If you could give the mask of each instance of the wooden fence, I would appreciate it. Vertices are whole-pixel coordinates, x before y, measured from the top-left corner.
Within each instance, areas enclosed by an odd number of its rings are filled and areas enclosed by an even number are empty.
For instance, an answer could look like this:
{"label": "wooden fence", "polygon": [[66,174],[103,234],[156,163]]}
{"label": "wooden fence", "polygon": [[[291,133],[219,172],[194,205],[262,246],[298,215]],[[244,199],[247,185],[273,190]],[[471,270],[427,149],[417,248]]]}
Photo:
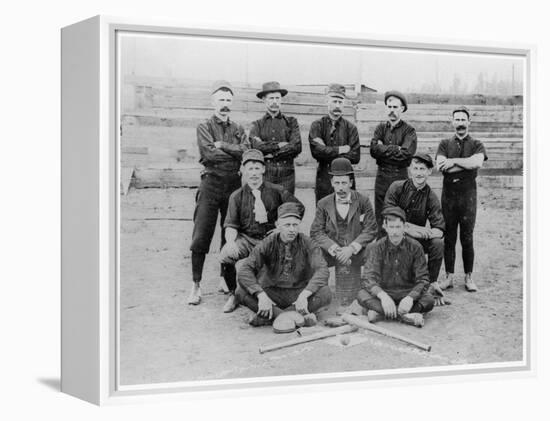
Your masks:
{"label": "wooden fence", "polygon": [[[122,91],[121,145],[122,183],[125,190],[130,182],[136,187],[177,187],[197,185],[201,168],[196,140],[196,125],[213,115],[210,100],[209,85],[198,85],[179,81],[126,78]],[[410,94],[409,99],[409,110],[403,115],[404,119],[416,128],[418,136],[418,150],[434,155],[440,140],[451,135],[453,131],[449,118],[454,104],[467,104],[472,112],[471,134],[485,144],[489,158],[480,174],[485,175],[520,175],[523,168],[523,106],[521,97],[485,97],[477,95],[457,97]],[[311,157],[308,141],[308,131],[312,122],[326,114],[325,95],[318,92],[310,92],[300,87],[289,87],[289,93],[283,100],[283,112],[296,117],[299,122],[303,145],[302,152],[296,160],[298,186],[313,186],[316,161]],[[362,149],[361,161],[356,167],[359,177],[366,179],[361,182],[369,189],[377,167],[369,152],[369,145],[375,126],[386,118],[382,94],[376,93],[362,94],[352,92],[344,110],[344,117],[354,122],[358,127]],[[231,118],[249,130],[252,121],[261,118],[265,111],[263,103],[255,97],[256,87],[236,87]],[[441,184],[435,176],[435,184]]]}

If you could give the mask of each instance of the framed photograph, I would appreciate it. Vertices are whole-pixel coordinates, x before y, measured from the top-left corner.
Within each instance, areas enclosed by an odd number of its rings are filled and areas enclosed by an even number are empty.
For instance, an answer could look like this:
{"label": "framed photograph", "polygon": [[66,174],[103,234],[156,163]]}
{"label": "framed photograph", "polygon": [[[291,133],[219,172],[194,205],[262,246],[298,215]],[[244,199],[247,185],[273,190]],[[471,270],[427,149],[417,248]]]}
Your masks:
{"label": "framed photograph", "polygon": [[62,391],[97,404],[161,395],[173,396],[343,382],[371,382],[388,379],[524,372],[532,371],[531,292],[529,248],[530,141],[533,46],[466,45],[409,40],[231,28],[179,26],[98,16],[62,29]]}

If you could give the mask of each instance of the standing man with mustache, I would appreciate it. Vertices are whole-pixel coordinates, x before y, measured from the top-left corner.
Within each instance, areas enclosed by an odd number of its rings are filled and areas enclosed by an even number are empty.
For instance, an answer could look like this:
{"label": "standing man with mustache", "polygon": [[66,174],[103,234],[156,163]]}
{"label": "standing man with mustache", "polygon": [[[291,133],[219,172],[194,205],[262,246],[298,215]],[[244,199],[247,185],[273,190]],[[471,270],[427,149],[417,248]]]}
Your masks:
{"label": "standing man with mustache", "polygon": [[376,161],[378,168],[375,183],[375,212],[378,225],[378,237],[383,236],[382,217],[381,213],[384,206],[384,199],[389,186],[395,181],[408,179],[407,169],[416,150],[417,144],[417,137],[415,129],[410,125],[401,119],[401,114],[407,111],[408,107],[405,96],[397,91],[387,91],[384,97],[388,120],[379,124],[375,129],[370,148],[370,154]]}
{"label": "standing man with mustache", "polygon": [[224,224],[226,242],[220,253],[220,261],[222,265],[222,272],[229,291],[229,297],[223,309],[226,313],[231,312],[239,305],[235,296],[236,282],[236,269],[235,264],[240,260],[248,256],[254,247],[275,228],[278,207],[284,202],[296,202],[302,205],[295,197],[281,186],[262,180],[265,172],[264,156],[259,150],[249,149],[243,154],[242,169],[246,184],[232,193],[229,199],[228,209]]}
{"label": "standing man with mustache", "polygon": [[295,177],[294,160],[301,152],[302,146],[298,122],[295,117],[287,116],[281,112],[281,99],[289,92],[280,86],[279,82],[274,81],[264,83],[260,92],[256,96],[263,101],[266,108],[266,114],[260,119],[253,122],[249,135],[252,147],[259,150],[264,154],[266,169],[264,177],[266,181],[281,185],[293,195],[295,191]]}
{"label": "standing man with mustache", "polygon": [[[351,122],[342,117],[345,100],[345,86],[338,84],[332,84],[328,86],[327,99],[328,114],[312,123],[309,134],[309,142],[312,155],[318,162],[315,191],[316,202],[333,192],[329,172],[330,166],[333,160],[339,157],[347,158],[353,164],[358,164],[360,160],[360,145],[357,127]],[[352,176],[352,188],[355,189],[355,180]]]}
{"label": "standing man with mustache", "polygon": [[[197,127],[197,140],[200,156],[199,162],[204,166],[201,176],[201,182],[196,195],[196,202],[193,220],[194,224],[190,249],[191,253],[193,286],[188,299],[189,304],[198,305],[201,300],[201,292],[200,285],[206,255],[209,251],[219,213],[222,226],[226,216],[229,197],[232,192],[240,187],[241,181],[239,170],[241,159],[244,151],[248,149],[248,140],[243,127],[229,120],[233,98],[233,89],[230,83],[226,81],[216,81],[213,85],[211,91],[211,102],[214,108],[214,115],[209,119]],[[222,230],[222,245],[224,244],[223,229]]]}
{"label": "standing man with mustache", "polygon": [[[443,261],[444,245],[443,237],[445,229],[445,223],[442,212],[440,202],[437,196],[427,183],[427,179],[431,175],[433,166],[432,158],[428,154],[416,153],[413,158],[409,168],[410,178],[393,182],[386,193],[385,200],[386,206],[396,206],[404,210],[406,217],[405,234],[415,239],[422,245],[424,252],[428,254],[428,267],[430,282],[437,296],[436,305],[445,303],[442,292],[437,282],[441,266]],[[425,226],[428,220],[431,226]]]}
{"label": "standing man with mustache", "polygon": [[444,255],[446,275],[446,279],[440,283],[442,289],[453,287],[454,277],[455,251],[457,236],[457,229],[460,225],[460,238],[465,278],[465,287],[468,292],[477,292],[477,287],[472,278],[474,259],[473,233],[475,224],[477,207],[477,187],[476,183],[477,171],[483,164],[487,157],[484,145],[478,140],[472,138],[468,132],[471,123],[470,112],[467,107],[461,106],[454,109],[452,113],[452,123],[456,133],[452,138],[441,140],[436,155],[436,161],[438,169],[443,172],[443,187],[441,200],[443,212],[446,223],[445,248]]}

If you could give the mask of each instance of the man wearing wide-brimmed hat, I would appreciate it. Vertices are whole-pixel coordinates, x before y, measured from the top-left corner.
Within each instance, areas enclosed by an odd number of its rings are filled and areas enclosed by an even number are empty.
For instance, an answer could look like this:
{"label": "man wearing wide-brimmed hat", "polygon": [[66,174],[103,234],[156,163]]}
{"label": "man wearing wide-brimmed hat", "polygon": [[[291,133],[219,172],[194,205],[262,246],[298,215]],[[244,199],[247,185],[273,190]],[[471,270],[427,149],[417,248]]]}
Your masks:
{"label": "man wearing wide-brimmed hat", "polygon": [[415,239],[405,235],[406,214],[400,207],[390,206],[382,211],[383,222],[387,235],[377,241],[370,247],[363,275],[363,289],[359,290],[358,299],[359,304],[368,310],[367,315],[370,322],[374,322],[382,318],[395,319],[421,327],[424,323],[423,314],[432,310],[434,306],[434,298],[429,291],[429,276],[423,248]]}
{"label": "man wearing wide-brimmed hat", "polygon": [[275,228],[278,207],[285,202],[299,202],[295,197],[281,186],[263,180],[263,175],[265,171],[264,156],[259,150],[249,149],[243,153],[242,170],[245,181],[243,186],[232,193],[229,199],[228,211],[224,223],[226,242],[220,253],[220,260],[222,264],[222,272],[230,295],[224,307],[224,312],[232,312],[238,304],[234,294],[236,286],[236,262],[246,257],[259,242]]}
{"label": "man wearing wide-brimmed hat", "polygon": [[[332,162],[330,170],[331,182],[335,192],[318,201],[315,217],[311,226],[311,238],[321,249],[329,267],[337,265],[351,265],[357,267],[357,283],[353,296],[350,301],[354,299],[358,291],[360,279],[360,268],[365,261],[367,245],[376,239],[377,226],[372,205],[367,197],[351,189],[353,168],[348,158],[337,158]],[[338,279],[336,279],[336,289],[339,290]]]}
{"label": "man wearing wide-brimmed hat", "polygon": [[[242,126],[237,124],[229,119],[233,100],[233,88],[229,82],[221,80],[214,83],[211,90],[211,101],[214,108],[214,115],[197,127],[197,140],[200,156],[199,162],[204,166],[201,176],[201,182],[196,195],[196,202],[193,220],[194,224],[191,243],[192,278],[194,282],[187,303],[195,305],[201,302],[201,292],[200,285],[206,255],[209,251],[219,213],[222,225],[226,215],[229,197],[232,192],[240,187],[241,181],[239,170],[243,152],[249,148],[248,139]],[[224,241],[222,229],[222,246]]]}
{"label": "man wearing wide-brimmed hat", "polygon": [[287,95],[288,91],[280,86],[279,82],[271,81],[263,84],[262,90],[255,95],[264,102],[266,109],[266,114],[260,119],[253,122],[250,132],[250,139],[252,147],[259,150],[264,154],[266,169],[264,177],[266,181],[281,185],[288,191],[294,194],[295,190],[295,176],[294,159],[300,154],[302,147],[299,126],[296,118],[281,113],[281,106],[282,98]]}
{"label": "man wearing wide-brimmed hat", "polygon": [[[428,257],[428,267],[431,286],[437,294],[436,305],[445,304],[445,299],[437,282],[443,259],[445,223],[443,216],[439,199],[427,182],[434,166],[432,158],[429,154],[417,152],[412,159],[409,169],[410,178],[393,182],[386,193],[385,200],[386,206],[397,206],[404,210],[406,215],[405,234],[419,241]],[[425,225],[429,222],[429,227]]]}
{"label": "man wearing wide-brimmed hat", "polygon": [[439,283],[443,289],[452,287],[454,282],[455,251],[458,227],[460,226],[460,238],[465,278],[465,287],[468,292],[477,292],[477,286],[472,278],[474,259],[474,250],[473,233],[475,224],[477,207],[477,187],[476,182],[477,172],[488,158],[483,143],[469,135],[469,127],[471,123],[470,110],[464,106],[459,106],[452,111],[452,123],[456,134],[452,137],[441,141],[436,154],[437,167],[443,174],[443,186],[441,199],[443,212],[446,224],[445,247],[444,255],[446,278]]}
{"label": "man wearing wide-brimmed hat", "polygon": [[[299,229],[304,213],[304,208],[300,203],[288,202],[278,207],[276,224],[279,229],[259,243],[242,263],[238,273],[238,284],[237,295],[239,302],[245,305],[254,312],[248,323],[254,326],[270,325],[283,311],[296,311],[305,315],[307,326],[315,325],[316,321],[315,313],[324,307],[329,305],[332,297],[328,284],[329,271],[320,249],[309,237],[301,233]],[[292,323],[290,330],[296,328]]]}
{"label": "man wearing wide-brimmed hat", "polygon": [[[351,122],[343,117],[344,106],[346,97],[344,85],[334,83],[328,86],[327,99],[328,114],[320,119],[313,122],[310,128],[309,137],[310,148],[312,155],[318,162],[315,190],[316,202],[333,192],[329,171],[332,161],[339,157],[347,158],[353,164],[358,164],[360,160],[360,145],[357,127]],[[353,177],[353,187],[355,190],[355,181]]]}
{"label": "man wearing wide-brimmed hat", "polygon": [[383,224],[381,212],[384,207],[384,198],[389,187],[394,181],[407,179],[409,174],[407,170],[416,151],[417,143],[417,137],[415,129],[410,125],[401,119],[401,114],[407,111],[408,106],[405,94],[394,90],[385,93],[384,98],[387,116],[387,121],[380,123],[375,129],[370,148],[370,154],[376,161],[378,167],[375,182],[375,210],[379,233],[379,237],[383,235]]}

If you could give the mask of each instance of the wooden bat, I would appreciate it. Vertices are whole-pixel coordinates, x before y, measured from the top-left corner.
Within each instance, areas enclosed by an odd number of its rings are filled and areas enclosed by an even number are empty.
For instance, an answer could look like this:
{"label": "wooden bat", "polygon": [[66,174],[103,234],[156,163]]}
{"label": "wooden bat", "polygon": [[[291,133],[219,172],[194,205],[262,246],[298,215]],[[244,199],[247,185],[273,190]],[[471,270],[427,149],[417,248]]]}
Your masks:
{"label": "wooden bat", "polygon": [[311,335],[298,337],[278,344],[269,345],[265,346],[260,346],[259,351],[262,354],[271,351],[292,346],[321,339],[322,339],[340,334],[350,333],[358,330],[358,327],[353,325],[346,325],[340,327],[317,333]]}
{"label": "wooden bat", "polygon": [[425,351],[430,352],[431,350],[431,345],[427,345],[410,339],[381,327],[375,325],[365,320],[353,315],[349,314],[343,314],[342,319],[348,324],[381,334],[390,337],[394,338],[406,343],[417,347]]}

